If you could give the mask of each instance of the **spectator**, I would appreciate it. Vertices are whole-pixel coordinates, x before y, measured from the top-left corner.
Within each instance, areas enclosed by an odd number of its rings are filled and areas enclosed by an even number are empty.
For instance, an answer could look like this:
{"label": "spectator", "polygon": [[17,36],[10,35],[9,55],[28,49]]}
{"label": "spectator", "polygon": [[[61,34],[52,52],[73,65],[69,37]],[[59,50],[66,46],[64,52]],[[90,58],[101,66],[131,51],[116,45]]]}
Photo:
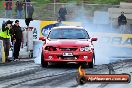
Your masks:
{"label": "spectator", "polygon": [[14,42],[14,53],[13,54],[14,60],[18,59],[20,48],[22,40],[22,31],[20,26],[19,25],[19,20],[16,20],[15,23],[12,28],[13,32],[12,35],[13,33],[12,39]]}
{"label": "spectator", "polygon": [[5,53],[5,56],[6,62],[10,61],[10,59],[8,59],[9,54],[10,42],[10,38],[12,34],[12,30],[11,27],[12,29],[12,24],[13,22],[9,20],[4,24],[6,25],[2,25],[3,27],[2,28],[2,32],[0,32],[0,40],[3,40],[4,49]]}
{"label": "spectator", "polygon": [[25,16],[26,19],[28,17],[26,16],[29,10],[28,9],[30,5],[30,2],[32,1],[28,0],[24,0],[23,2],[24,4]]}
{"label": "spectator", "polygon": [[26,7],[30,6],[30,2],[32,1],[29,0],[24,0],[23,3],[25,3],[25,7]]}
{"label": "spectator", "polygon": [[33,5],[30,4],[27,9],[28,18],[32,18],[34,10],[34,9]]}
{"label": "spectator", "polygon": [[62,5],[62,7],[60,8],[58,13],[61,20],[61,21],[65,21],[66,20],[65,15],[67,15],[67,11],[65,7]]}
{"label": "spectator", "polygon": [[14,5],[13,1],[11,0],[5,0],[4,5],[6,11],[5,16],[8,18],[12,18],[12,9]]}
{"label": "spectator", "polygon": [[25,0],[22,2],[32,2],[29,0]]}
{"label": "spectator", "polygon": [[23,5],[22,1],[17,0],[16,5],[17,17],[19,19],[21,19],[23,14],[22,10],[23,12]]}
{"label": "spectator", "polygon": [[28,6],[29,6],[31,1],[29,0],[25,0],[23,1],[27,7]]}
{"label": "spectator", "polygon": [[120,31],[121,33],[125,33],[126,32],[126,28],[127,20],[125,16],[124,17],[124,12],[121,12],[121,14],[118,18],[118,23],[120,27]]}

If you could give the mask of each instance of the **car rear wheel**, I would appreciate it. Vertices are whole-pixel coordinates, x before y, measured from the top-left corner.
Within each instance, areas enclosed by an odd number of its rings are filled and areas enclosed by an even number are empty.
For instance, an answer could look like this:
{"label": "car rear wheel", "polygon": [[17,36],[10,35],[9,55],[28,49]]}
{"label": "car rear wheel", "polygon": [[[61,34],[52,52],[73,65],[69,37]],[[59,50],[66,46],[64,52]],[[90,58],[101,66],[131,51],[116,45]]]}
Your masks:
{"label": "car rear wheel", "polygon": [[92,60],[93,61],[88,63],[89,68],[93,68],[94,67],[95,59],[95,54],[93,54]]}
{"label": "car rear wheel", "polygon": [[48,66],[48,61],[47,63],[44,59],[43,53],[41,53],[41,65],[43,68]]}

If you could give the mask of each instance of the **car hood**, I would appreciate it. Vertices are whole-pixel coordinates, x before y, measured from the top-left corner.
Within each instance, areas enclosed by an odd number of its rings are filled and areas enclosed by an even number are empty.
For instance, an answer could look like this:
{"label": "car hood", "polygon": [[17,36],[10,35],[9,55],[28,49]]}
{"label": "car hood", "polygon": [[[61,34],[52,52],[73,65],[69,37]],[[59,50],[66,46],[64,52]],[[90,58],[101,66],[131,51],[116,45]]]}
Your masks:
{"label": "car hood", "polygon": [[51,46],[59,47],[63,46],[68,47],[80,47],[80,46],[82,47],[85,46],[83,47],[88,46],[91,44],[91,41],[87,39],[73,39],[75,40],[71,39],[50,39],[52,40],[47,39],[46,41],[46,45]]}

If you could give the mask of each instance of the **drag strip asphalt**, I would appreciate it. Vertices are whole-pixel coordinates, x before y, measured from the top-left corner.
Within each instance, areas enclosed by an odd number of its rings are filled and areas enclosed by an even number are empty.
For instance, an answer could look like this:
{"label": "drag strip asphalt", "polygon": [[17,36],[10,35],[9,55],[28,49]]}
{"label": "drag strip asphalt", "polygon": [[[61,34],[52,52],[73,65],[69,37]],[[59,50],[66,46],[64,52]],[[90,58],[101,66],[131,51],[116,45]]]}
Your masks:
{"label": "drag strip asphalt", "polygon": [[[72,87],[83,88],[88,87],[99,88],[105,88],[111,84],[92,84],[78,85],[78,83],[76,81],[77,70],[79,66],[75,64],[66,64],[56,65],[52,65],[47,68],[43,68],[39,65],[36,65],[32,62],[27,62],[29,63],[22,64],[19,66],[16,65],[18,68],[19,69],[26,68],[26,70],[22,70],[16,74],[14,73],[11,74],[13,75],[7,74],[10,75],[6,77],[6,74],[3,78],[1,76],[0,80],[0,87],[3,88],[50,88],[61,87],[61,88],[65,87],[67,88]],[[107,74],[115,72],[116,73],[119,69],[119,71],[123,69],[123,68],[127,68],[132,67],[132,60],[130,59],[128,60],[120,60],[116,62],[108,64],[100,65],[94,65],[96,66],[92,69],[88,68],[84,68],[88,74]],[[7,65],[6,67],[8,67]],[[21,67],[22,65],[22,68]],[[2,78],[2,81],[1,79]]]}

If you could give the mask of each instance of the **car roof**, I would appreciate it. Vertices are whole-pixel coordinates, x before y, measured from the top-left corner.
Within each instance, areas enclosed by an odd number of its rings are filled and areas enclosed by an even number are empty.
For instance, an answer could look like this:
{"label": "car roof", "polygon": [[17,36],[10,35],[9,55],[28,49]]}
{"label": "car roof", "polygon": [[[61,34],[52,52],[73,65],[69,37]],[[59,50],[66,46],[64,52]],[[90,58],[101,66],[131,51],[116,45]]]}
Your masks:
{"label": "car roof", "polygon": [[68,28],[71,29],[69,28],[80,29],[85,29],[83,27],[79,26],[57,26],[59,27],[55,27],[52,29],[57,29]]}

